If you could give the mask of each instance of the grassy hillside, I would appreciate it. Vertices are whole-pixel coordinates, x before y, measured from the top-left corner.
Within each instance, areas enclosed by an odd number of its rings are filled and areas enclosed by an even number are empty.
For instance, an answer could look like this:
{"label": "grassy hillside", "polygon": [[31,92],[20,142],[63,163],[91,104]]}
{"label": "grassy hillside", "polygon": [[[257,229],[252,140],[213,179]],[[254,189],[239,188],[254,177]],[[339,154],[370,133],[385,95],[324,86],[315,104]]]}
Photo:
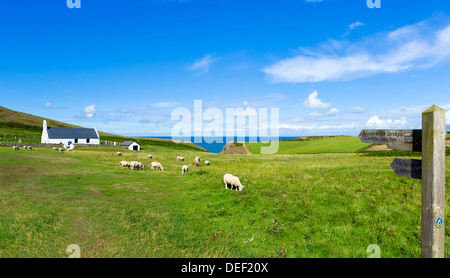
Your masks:
{"label": "grassy hillside", "polygon": [[7,135],[6,137],[11,138],[11,136],[18,136],[31,138],[34,137],[40,137],[42,132],[42,128],[43,120],[47,120],[48,126],[63,127],[80,127],[57,121],[36,116],[29,114],[11,110],[0,106],[0,135],[2,139]]}
{"label": "grassy hillside", "polygon": [[[8,109],[0,106],[0,142],[18,142],[19,138],[24,143],[41,143],[42,128],[43,120],[46,120],[49,127],[81,127],[78,126],[41,117]],[[127,140],[132,140],[138,142],[144,150],[148,146],[159,146],[177,149],[193,149],[205,151],[204,149],[191,143],[174,144],[171,140],[154,138],[130,137],[112,134],[100,131],[98,132],[102,140],[120,143]]]}
{"label": "grassy hillside", "polygon": [[[381,247],[381,257],[420,257],[420,218],[421,190],[420,181],[396,176],[390,167],[393,156],[368,156],[364,154],[224,155],[166,148],[159,146],[148,146],[148,153],[164,165],[165,172],[149,170],[150,161],[144,152],[124,151],[122,157],[114,156],[114,150],[97,148],[80,148],[71,153],[56,152],[47,147],[16,151],[9,147],[0,147],[0,257],[67,257],[66,249],[69,244],[79,244],[82,257],[239,257],[243,258],[282,257],[312,258],[319,257],[367,257],[366,248],[373,243]],[[234,173],[246,187],[240,192],[225,189],[222,179],[224,173]],[[118,167],[120,160],[135,160],[144,162],[148,168],[140,172]],[[195,155],[211,162],[211,166],[193,166]],[[182,164],[188,164],[190,169],[187,175],[180,174]],[[446,246],[450,245],[450,226],[446,225]],[[178,155],[185,156],[186,162],[176,161]],[[447,181],[450,180],[450,166],[447,161]],[[450,248],[446,248],[446,257],[450,256]]]}
{"label": "grassy hillside", "polygon": [[[331,137],[321,138],[313,140],[293,140],[279,141],[279,149],[277,154],[309,154],[332,153],[352,153],[357,151],[370,145],[366,143],[362,143],[358,137],[339,136],[337,137]],[[252,154],[260,154],[261,146],[267,146],[270,144],[264,143],[246,143],[247,147]]]}

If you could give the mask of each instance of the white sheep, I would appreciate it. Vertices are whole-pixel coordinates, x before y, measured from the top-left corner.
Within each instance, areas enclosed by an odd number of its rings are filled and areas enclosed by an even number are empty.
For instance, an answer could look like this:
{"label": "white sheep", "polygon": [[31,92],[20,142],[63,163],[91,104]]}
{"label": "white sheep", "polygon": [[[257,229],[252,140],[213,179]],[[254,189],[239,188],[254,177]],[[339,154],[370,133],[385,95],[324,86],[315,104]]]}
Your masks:
{"label": "white sheep", "polygon": [[17,146],[13,146],[12,149],[15,150],[19,150],[19,147]]}
{"label": "white sheep", "polygon": [[126,161],[121,161],[120,163],[120,167],[130,167],[130,162]]}
{"label": "white sheep", "polygon": [[28,146],[27,148],[28,150],[32,150],[32,146]]}
{"label": "white sheep", "polygon": [[117,152],[118,157],[119,156],[122,156],[122,153],[121,152]]}
{"label": "white sheep", "polygon": [[194,162],[196,166],[199,166],[200,162],[200,158],[198,157],[196,157],[194,161]]}
{"label": "white sheep", "polygon": [[28,146],[23,146],[23,150],[24,148],[26,151],[27,147]]}
{"label": "white sheep", "polygon": [[136,169],[141,170],[145,170],[145,167],[143,163],[135,161],[131,161],[130,164],[130,169],[132,170]]}
{"label": "white sheep", "polygon": [[177,156],[177,160],[184,161],[184,157]]}
{"label": "white sheep", "polygon": [[146,156],[150,159],[152,159],[152,155],[148,155]]}
{"label": "white sheep", "polygon": [[66,150],[63,148],[59,148],[58,151],[64,152]]}
{"label": "white sheep", "polygon": [[183,165],[182,168],[182,174],[184,174],[188,172],[189,168],[187,165]]}
{"label": "white sheep", "polygon": [[164,171],[162,164],[158,162],[152,162],[151,164],[151,168],[152,170],[156,168],[157,169],[161,169],[159,170]]}
{"label": "white sheep", "polygon": [[58,148],[57,147],[53,147],[54,152],[55,151],[58,151]]}
{"label": "white sheep", "polygon": [[210,164],[210,163],[207,159],[205,162],[206,167],[207,166],[211,165]]}
{"label": "white sheep", "polygon": [[239,178],[231,174],[227,174],[229,173],[225,174],[223,179],[225,184],[225,188],[228,189],[228,186],[229,184],[231,189],[235,189],[241,191],[242,191],[243,187],[244,187],[240,182]]}

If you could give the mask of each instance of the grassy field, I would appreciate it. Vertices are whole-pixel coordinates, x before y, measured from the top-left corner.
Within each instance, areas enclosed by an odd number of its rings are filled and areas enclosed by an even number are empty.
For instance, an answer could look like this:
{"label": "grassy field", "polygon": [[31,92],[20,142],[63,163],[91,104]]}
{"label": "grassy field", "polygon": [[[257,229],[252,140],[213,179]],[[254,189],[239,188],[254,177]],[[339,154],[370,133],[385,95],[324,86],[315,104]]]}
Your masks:
{"label": "grassy field", "polygon": [[[362,153],[266,155],[224,155],[207,153],[188,149],[179,150],[150,144],[140,152],[124,151],[123,157],[114,156],[116,149],[80,148],[71,153],[56,152],[48,148],[15,151],[8,147],[0,147],[0,257],[67,257],[66,249],[69,244],[79,244],[82,257],[276,257],[367,257],[366,248],[371,244],[379,244],[382,257],[420,257],[420,220],[421,188],[420,181],[396,176],[389,166],[393,159],[389,152],[380,152],[370,155]],[[238,176],[246,188],[240,192],[224,189],[222,178],[224,173],[232,173]],[[121,160],[137,160],[148,165],[145,171],[134,171],[118,167]],[[166,172],[149,170],[148,154],[153,154],[153,160],[163,163]],[[193,166],[194,156],[200,156],[202,160],[210,160],[211,166]],[[446,257],[449,257],[450,227],[446,224]],[[190,168],[188,175],[180,174],[182,164],[188,164]],[[176,161],[178,155],[186,157],[186,162]],[[450,174],[447,169],[447,193]]]}
{"label": "grassy field", "polygon": [[[366,143],[362,143],[358,137],[341,136],[339,137],[332,137],[314,140],[312,141],[279,141],[279,149],[277,154],[310,154],[333,153],[352,153],[371,145]],[[246,143],[247,147],[252,154],[260,154],[261,146],[269,146],[269,143]]]}
{"label": "grassy field", "polygon": [[[46,120],[49,127],[80,127],[78,126],[41,117],[29,114],[8,109],[0,106],[0,142],[18,143],[20,139],[22,143],[41,143],[41,140],[43,120]],[[204,149],[191,143],[174,144],[171,140],[154,138],[132,137],[117,135],[104,132],[98,131],[101,141],[117,142],[119,144],[125,141],[130,140],[135,141],[144,146],[155,146],[166,147],[179,150],[198,150],[205,151]]]}

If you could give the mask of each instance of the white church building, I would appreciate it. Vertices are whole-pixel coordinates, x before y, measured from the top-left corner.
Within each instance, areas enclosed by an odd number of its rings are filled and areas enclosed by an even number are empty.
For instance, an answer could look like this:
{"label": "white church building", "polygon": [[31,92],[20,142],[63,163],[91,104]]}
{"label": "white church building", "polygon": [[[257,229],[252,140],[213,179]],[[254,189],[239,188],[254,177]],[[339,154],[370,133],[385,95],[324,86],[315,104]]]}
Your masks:
{"label": "white church building", "polygon": [[90,144],[94,145],[96,144],[100,144],[100,138],[96,128],[80,128],[58,127],[48,127],[45,119],[43,122],[43,130],[41,139],[41,143],[56,144],[64,144],[65,147],[73,147],[73,144]]}

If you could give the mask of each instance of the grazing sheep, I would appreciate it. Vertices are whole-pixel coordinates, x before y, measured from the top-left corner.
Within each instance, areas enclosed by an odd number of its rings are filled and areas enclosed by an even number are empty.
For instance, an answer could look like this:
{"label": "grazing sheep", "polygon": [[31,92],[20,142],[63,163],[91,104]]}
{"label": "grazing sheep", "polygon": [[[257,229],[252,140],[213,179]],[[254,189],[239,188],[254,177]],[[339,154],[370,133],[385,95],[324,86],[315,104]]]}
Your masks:
{"label": "grazing sheep", "polygon": [[229,184],[231,189],[235,189],[241,191],[242,191],[243,187],[244,187],[240,182],[239,178],[231,174],[227,174],[229,173],[225,174],[223,179],[225,184],[225,188],[228,189],[228,186]]}
{"label": "grazing sheep", "polygon": [[140,170],[145,170],[145,167],[143,163],[135,161],[131,161],[130,164],[130,166],[129,166],[131,170],[137,169]]}
{"label": "grazing sheep", "polygon": [[73,149],[69,148],[68,150],[69,152],[73,152]]}
{"label": "grazing sheep", "polygon": [[23,150],[24,148],[26,151],[27,147],[28,146],[23,146]]}
{"label": "grazing sheep", "polygon": [[117,152],[118,157],[119,156],[122,156],[122,153],[121,152]]}
{"label": "grazing sheep", "polygon": [[17,146],[13,146],[12,149],[15,150],[19,150],[19,147]]}
{"label": "grazing sheep", "polygon": [[205,162],[206,167],[207,166],[211,165],[210,164],[210,163],[207,159]]}
{"label": "grazing sheep", "polygon": [[188,172],[189,168],[187,165],[183,165],[182,168],[182,174],[184,174]]}
{"label": "grazing sheep", "polygon": [[121,161],[120,163],[120,167],[130,167],[130,162],[126,161]]}
{"label": "grazing sheep", "polygon": [[200,164],[200,158],[198,157],[196,157],[194,161],[196,166],[199,166]]}
{"label": "grazing sheep", "polygon": [[152,159],[152,155],[148,155],[146,156],[150,159]]}
{"label": "grazing sheep", "polygon": [[152,162],[151,164],[151,168],[152,170],[156,168],[157,169],[161,169],[159,170],[164,171],[162,164],[158,162]]}
{"label": "grazing sheep", "polygon": [[62,152],[66,151],[65,150],[64,148],[59,148],[58,150]]}
{"label": "grazing sheep", "polygon": [[58,151],[58,148],[54,147],[53,148],[54,151]]}
{"label": "grazing sheep", "polygon": [[28,150],[32,150],[32,146],[28,146],[27,148]]}
{"label": "grazing sheep", "polygon": [[177,160],[184,161],[184,157],[177,156]]}

